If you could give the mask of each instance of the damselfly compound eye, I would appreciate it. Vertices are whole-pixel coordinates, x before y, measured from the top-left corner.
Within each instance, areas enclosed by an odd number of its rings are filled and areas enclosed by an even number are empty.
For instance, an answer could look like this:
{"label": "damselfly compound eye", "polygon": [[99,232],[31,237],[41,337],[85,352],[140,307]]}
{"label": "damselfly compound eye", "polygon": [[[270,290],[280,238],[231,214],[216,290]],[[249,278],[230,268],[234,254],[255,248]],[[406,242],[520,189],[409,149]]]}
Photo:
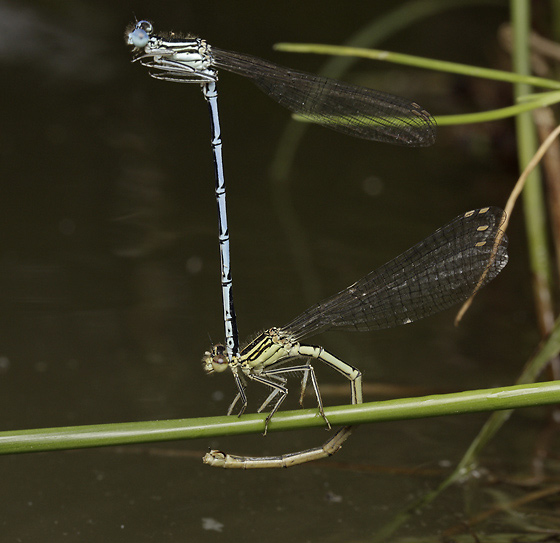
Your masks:
{"label": "damselfly compound eye", "polygon": [[216,372],[219,373],[224,371],[228,366],[230,361],[227,355],[226,348],[222,345],[218,344],[213,347],[211,351],[205,351],[203,359],[203,366],[204,370],[208,373]]}
{"label": "damselfly compound eye", "polygon": [[212,367],[215,372],[223,372],[227,368],[229,363],[229,359],[227,355],[225,347],[222,345],[217,345],[213,348],[212,357]]}
{"label": "damselfly compound eye", "polygon": [[128,43],[133,46],[137,48],[144,48],[148,44],[149,40],[149,35],[147,31],[137,26],[133,31],[129,33],[128,38]]}

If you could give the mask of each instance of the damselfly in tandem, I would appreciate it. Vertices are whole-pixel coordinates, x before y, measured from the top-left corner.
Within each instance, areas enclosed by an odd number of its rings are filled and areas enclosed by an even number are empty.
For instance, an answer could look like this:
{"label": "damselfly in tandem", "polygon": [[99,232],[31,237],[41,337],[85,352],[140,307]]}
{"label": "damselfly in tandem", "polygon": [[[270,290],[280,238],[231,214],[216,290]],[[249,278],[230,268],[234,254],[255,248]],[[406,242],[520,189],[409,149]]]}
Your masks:
{"label": "damselfly in tandem", "polygon": [[[204,369],[209,373],[231,370],[238,390],[227,414],[232,413],[237,403],[241,403],[240,415],[247,407],[246,387],[247,380],[261,383],[272,391],[260,408],[259,412],[272,405],[265,423],[265,428],[288,394],[285,375],[295,372],[302,373],[300,403],[309,380],[316,396],[320,414],[328,425],[312,361],[318,360],[342,374],[350,381],[352,404],[362,403],[362,374],[359,370],[318,346],[302,344],[300,340],[333,328],[362,331],[377,330],[410,323],[443,310],[466,300],[499,274],[508,262],[507,239],[501,227],[506,215],[500,208],[491,207],[470,211],[458,217],[419,243],[339,293],[313,306],[282,328],[272,328],[262,333],[236,356],[229,357],[223,345],[215,345],[203,358]],[[307,450],[273,457],[233,456],[214,449],[205,455],[204,462],[210,465],[228,468],[258,468],[287,467],[333,455],[351,433],[351,427],[343,427],[322,446]],[[300,364],[288,365],[294,359],[303,359]]]}
{"label": "damselfly in tandem", "polygon": [[359,138],[416,147],[429,146],[435,142],[436,123],[432,116],[416,102],[369,88],[358,86],[280,66],[254,56],[219,49],[210,45],[203,39],[172,33],[157,35],[153,33],[153,25],[147,21],[140,21],[126,31],[126,38],[129,44],[134,46],[136,53],[134,60],[151,69],[150,75],[154,78],[173,82],[206,84],[217,82],[219,69],[223,69],[248,78],[265,93],[292,112],[311,121]]}
{"label": "damselfly in tandem", "polygon": [[125,38],[135,51],[134,60],[149,68],[151,77],[165,81],[200,84],[210,110],[216,185],[215,191],[218,207],[219,237],[221,261],[221,280],[227,356],[232,357],[239,354],[238,334],[233,299],[225,182],[223,171],[221,134],[217,100],[218,70],[222,69],[247,77],[272,98],[291,111],[311,121],[355,137],[415,147],[429,146],[434,142],[436,124],[432,116],[415,102],[371,89],[352,85],[279,66],[259,58],[212,47],[202,39],[171,33],[156,35],[151,22],[140,20],[126,29]]}

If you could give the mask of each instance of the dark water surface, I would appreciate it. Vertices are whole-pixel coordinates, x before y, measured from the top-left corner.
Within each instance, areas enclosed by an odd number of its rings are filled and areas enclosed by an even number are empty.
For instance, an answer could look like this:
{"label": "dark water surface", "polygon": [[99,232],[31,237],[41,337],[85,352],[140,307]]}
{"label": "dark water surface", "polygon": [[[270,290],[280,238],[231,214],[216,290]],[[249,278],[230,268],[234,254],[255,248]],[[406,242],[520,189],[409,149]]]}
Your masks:
{"label": "dark water surface", "polygon": [[[74,2],[0,2],[0,67],[3,82],[0,151],[2,170],[2,242],[0,258],[0,400],[3,430],[217,415],[224,413],[235,390],[230,376],[205,377],[199,364],[204,349],[223,338],[212,162],[206,106],[198,87],[152,81],[143,68],[132,64],[121,34],[133,16],[154,20],[157,29],[193,31],[221,47],[246,52],[306,70],[317,70],[324,59],[275,53],[270,48],[278,40],[341,43],[368,21],[380,16],[396,2],[376,2],[358,10],[344,3],[256,2]],[[279,472],[230,473],[202,466],[200,459],[209,446],[259,455],[285,452],[316,444],[326,437],[322,431],[145,446],[2,457],[2,541],[335,541],[368,540],[405,505],[439,483],[476,434],[485,415],[363,426],[332,461]],[[487,205],[503,205],[514,180],[511,125],[441,129],[434,149],[413,150],[355,140],[312,126],[302,141],[289,177],[289,201],[278,201],[269,170],[289,115],[241,78],[223,73],[219,86],[232,246],[236,306],[242,339],[270,325],[282,325],[320,297],[340,290],[466,210]],[[419,387],[427,392],[511,385],[536,341],[519,216],[511,229],[511,261],[502,276],[482,292],[460,329],[452,327],[453,311],[406,328],[373,334],[328,334],[315,340],[365,371],[366,383]],[[496,61],[495,31],[508,14],[500,8],[475,8],[432,18],[380,45],[399,51],[485,65]],[[490,108],[464,80],[359,62],[346,77],[417,99],[435,114]],[[450,489],[428,512],[403,527],[398,535],[436,535],[493,502],[482,488],[472,504],[468,487]],[[538,412],[519,413],[487,454],[500,468],[506,454],[511,469],[524,469],[538,426]],[[309,261],[294,260],[293,240],[283,228],[288,211],[297,218],[298,239]],[[344,396],[324,396],[330,404],[347,402],[347,385],[329,372],[319,371],[320,382],[344,385]],[[252,411],[265,392],[250,390]],[[366,400],[388,397],[375,391]]]}

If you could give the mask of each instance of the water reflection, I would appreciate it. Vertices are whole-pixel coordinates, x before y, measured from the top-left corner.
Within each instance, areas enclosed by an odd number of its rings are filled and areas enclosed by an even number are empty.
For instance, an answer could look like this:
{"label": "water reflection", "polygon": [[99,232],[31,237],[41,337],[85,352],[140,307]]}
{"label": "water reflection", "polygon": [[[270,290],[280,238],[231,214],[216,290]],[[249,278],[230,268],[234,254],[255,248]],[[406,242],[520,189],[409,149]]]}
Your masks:
{"label": "water reflection", "polygon": [[[206,379],[200,368],[200,356],[211,340],[221,341],[222,330],[212,166],[206,108],[198,90],[155,82],[131,65],[121,32],[134,13],[159,19],[161,27],[186,26],[228,48],[275,59],[268,46],[276,40],[307,37],[312,41],[340,41],[360,24],[351,9],[333,2],[322,5],[320,24],[310,26],[306,5],[269,5],[266,22],[259,3],[165,4],[165,10],[144,2],[119,6],[79,1],[68,3],[0,3],[0,68],[3,77],[0,152],[3,169],[3,240],[0,258],[0,401],[5,429],[223,414],[234,390],[229,380]],[[57,540],[61,538],[131,541],[153,538],[163,541],[217,537],[277,541],[366,539],[406,503],[441,481],[446,462],[455,463],[485,419],[480,416],[381,425],[360,429],[334,462],[278,473],[228,473],[204,468],[199,461],[208,446],[261,455],[299,449],[324,439],[324,431],[234,438],[213,443],[173,443],[161,446],[97,450],[3,458],[4,539]],[[438,149],[416,152],[354,142],[313,128],[299,150],[291,175],[289,196],[302,226],[319,293],[331,294],[391,258],[461,212],[487,204],[500,204],[507,188],[502,168],[483,155],[448,146],[444,133]],[[272,325],[282,325],[309,305],[304,298],[308,294],[273,204],[266,174],[287,115],[236,77],[221,79],[223,128],[237,306],[242,337]],[[364,368],[367,381],[442,388],[479,387],[511,382],[533,344],[530,310],[520,306],[516,278],[524,272],[522,260],[514,257],[503,277],[486,290],[462,329],[454,330],[449,314],[403,331],[348,337],[334,335],[318,339],[327,348]],[[406,528],[406,534],[432,534],[484,504],[477,486],[453,489],[428,514]],[[512,467],[523,468],[538,427],[530,414],[519,414],[496,447],[500,459],[510,453]],[[480,32],[491,42],[497,11],[489,18],[471,17],[473,54],[479,54]],[[426,40],[413,33],[405,49],[412,52],[433,38]],[[313,59],[278,62],[313,70]],[[327,372],[319,375],[323,383],[338,382]],[[512,255],[521,253],[512,234]]]}

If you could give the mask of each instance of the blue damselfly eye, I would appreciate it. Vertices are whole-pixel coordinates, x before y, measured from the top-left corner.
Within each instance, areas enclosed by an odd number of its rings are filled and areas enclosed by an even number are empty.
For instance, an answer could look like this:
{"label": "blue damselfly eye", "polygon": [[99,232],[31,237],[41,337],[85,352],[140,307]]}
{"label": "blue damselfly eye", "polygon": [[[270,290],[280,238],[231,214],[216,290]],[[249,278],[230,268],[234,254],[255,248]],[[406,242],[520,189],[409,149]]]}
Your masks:
{"label": "blue damselfly eye", "polygon": [[137,48],[141,48],[145,47],[148,43],[150,38],[148,32],[142,28],[137,28],[128,34],[128,43],[136,47]]}

